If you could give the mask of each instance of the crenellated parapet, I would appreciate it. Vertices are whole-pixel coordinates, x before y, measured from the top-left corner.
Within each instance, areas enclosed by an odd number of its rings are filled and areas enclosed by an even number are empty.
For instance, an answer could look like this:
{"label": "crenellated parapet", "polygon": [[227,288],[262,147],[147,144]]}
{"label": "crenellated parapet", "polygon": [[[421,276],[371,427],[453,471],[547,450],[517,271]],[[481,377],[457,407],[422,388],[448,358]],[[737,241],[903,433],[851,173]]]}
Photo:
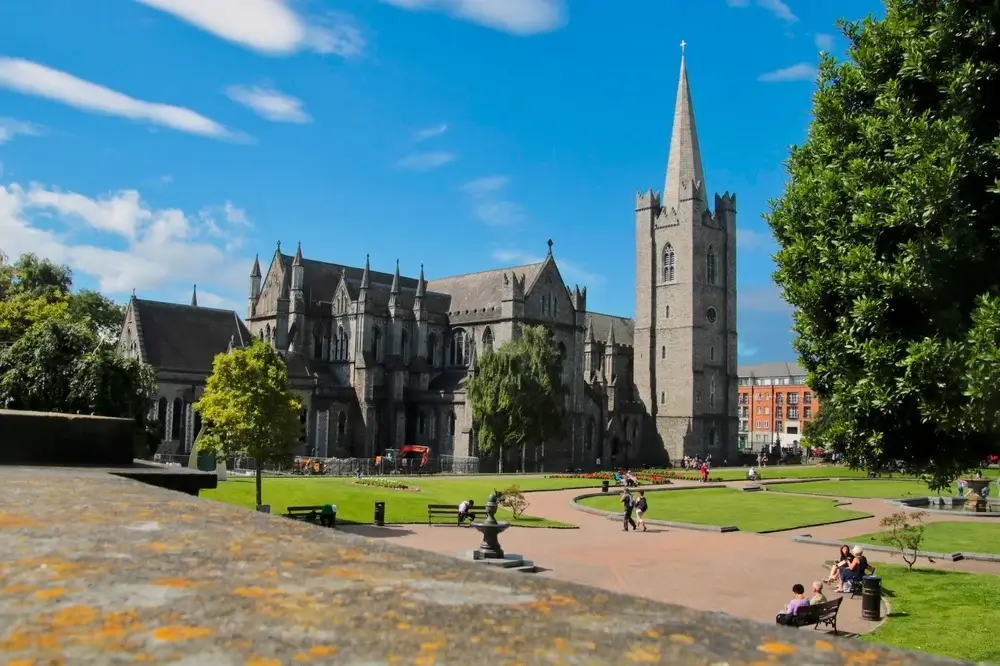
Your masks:
{"label": "crenellated parapet", "polygon": [[661,203],[660,193],[654,192],[651,188],[644,192],[638,191],[636,195],[635,211],[639,211],[650,210],[657,211],[661,208]]}

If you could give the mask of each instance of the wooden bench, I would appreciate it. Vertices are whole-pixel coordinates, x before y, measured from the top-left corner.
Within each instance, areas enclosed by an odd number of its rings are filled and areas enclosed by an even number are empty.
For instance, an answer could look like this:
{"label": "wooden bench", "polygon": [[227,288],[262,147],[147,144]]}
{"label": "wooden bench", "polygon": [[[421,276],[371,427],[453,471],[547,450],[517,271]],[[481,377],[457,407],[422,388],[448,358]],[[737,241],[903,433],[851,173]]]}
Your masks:
{"label": "wooden bench", "polygon": [[[286,517],[299,520],[315,523],[319,521],[323,505],[317,505],[313,506],[289,506],[286,510]],[[336,525],[336,511],[333,512],[333,524]]]}
{"label": "wooden bench", "polygon": [[838,634],[836,619],[843,597],[838,597],[824,603],[802,607],[794,615],[779,614],[777,623],[786,626],[797,628],[812,625],[817,630],[821,624],[832,627],[834,635]]}
{"label": "wooden bench", "polygon": [[[434,518],[441,516],[446,516],[456,525],[458,525],[458,509],[457,505],[443,504],[428,504],[427,513],[428,511],[428,525],[431,525]],[[475,506],[472,513],[475,513]]]}

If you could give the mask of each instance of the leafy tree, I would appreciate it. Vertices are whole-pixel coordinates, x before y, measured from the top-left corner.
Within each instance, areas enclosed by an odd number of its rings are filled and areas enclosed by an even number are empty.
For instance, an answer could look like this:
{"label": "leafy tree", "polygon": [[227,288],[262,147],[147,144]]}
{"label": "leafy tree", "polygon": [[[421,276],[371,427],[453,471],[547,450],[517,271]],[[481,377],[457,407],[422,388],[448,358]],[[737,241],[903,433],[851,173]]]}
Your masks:
{"label": "leafy tree", "polygon": [[846,62],[823,56],[807,141],[790,152],[787,187],[767,217],[779,246],[775,280],[795,310],[796,349],[829,418],[823,433],[852,466],[878,470],[891,460],[902,460],[941,479],[949,479],[997,451],[1000,405],[1000,274],[995,270],[1000,214],[1000,35],[994,3],[886,0],[885,19],[840,24],[850,44]]}
{"label": "leafy tree", "polygon": [[510,511],[515,519],[518,519],[530,505],[523,492],[518,484],[514,484],[503,490],[500,497],[499,504]]}
{"label": "leafy tree", "polygon": [[262,505],[262,469],[265,464],[282,464],[290,461],[298,444],[300,427],[299,416],[302,405],[291,388],[284,360],[265,342],[256,339],[249,347],[217,355],[203,395],[194,405],[206,425],[205,432],[198,440],[198,448],[224,458],[235,455],[251,457],[255,462],[256,476],[256,504]]}
{"label": "leafy tree", "polygon": [[68,311],[71,317],[81,320],[85,319],[89,321],[91,329],[103,340],[116,340],[124,324],[125,306],[111,300],[98,292],[91,290],[80,290],[69,295],[68,306]]}
{"label": "leafy tree", "polygon": [[136,359],[123,355],[110,345],[101,341],[85,323],[74,322],[65,317],[52,317],[33,326],[15,342],[0,353],[0,405],[6,408],[53,412],[73,413],[134,419],[137,427],[137,454],[141,455],[148,443],[154,425],[148,421],[155,394],[155,374],[151,367]]}
{"label": "leafy tree", "polygon": [[484,355],[479,361],[477,372],[468,382],[466,387],[473,413],[480,451],[486,454],[496,453],[501,472],[504,452],[512,447],[521,447],[522,457],[527,448],[562,435],[564,424],[564,389],[561,379],[563,359],[553,342],[550,332],[542,326],[524,326],[519,339],[508,341],[495,350]]}

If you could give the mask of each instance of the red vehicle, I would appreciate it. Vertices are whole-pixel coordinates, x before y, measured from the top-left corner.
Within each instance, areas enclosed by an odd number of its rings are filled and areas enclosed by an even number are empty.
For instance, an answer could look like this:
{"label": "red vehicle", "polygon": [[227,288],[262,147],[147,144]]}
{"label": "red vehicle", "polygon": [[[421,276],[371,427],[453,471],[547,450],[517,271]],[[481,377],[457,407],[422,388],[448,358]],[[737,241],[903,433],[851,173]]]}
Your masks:
{"label": "red vehicle", "polygon": [[427,464],[429,460],[431,452],[431,448],[426,446],[414,445],[405,445],[397,452],[397,457],[402,460],[414,460],[419,459],[419,464],[421,467]]}

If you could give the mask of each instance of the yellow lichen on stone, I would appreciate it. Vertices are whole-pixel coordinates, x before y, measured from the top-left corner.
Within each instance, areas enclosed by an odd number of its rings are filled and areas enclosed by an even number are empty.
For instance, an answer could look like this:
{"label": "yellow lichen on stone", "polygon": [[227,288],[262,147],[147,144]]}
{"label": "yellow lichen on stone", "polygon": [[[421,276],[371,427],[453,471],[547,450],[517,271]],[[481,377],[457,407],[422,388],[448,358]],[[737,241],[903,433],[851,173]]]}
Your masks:
{"label": "yellow lichen on stone", "polygon": [[777,655],[784,655],[796,652],[796,647],[780,642],[766,642],[758,647],[759,650],[768,654]]}
{"label": "yellow lichen on stone", "polygon": [[282,590],[275,588],[265,588],[257,586],[249,586],[245,587],[238,587],[231,591],[233,595],[251,598],[263,598],[272,596],[282,594]]}
{"label": "yellow lichen on stone", "polygon": [[14,659],[6,662],[6,666],[36,666],[37,662],[33,659]]}
{"label": "yellow lichen on stone", "polygon": [[635,663],[655,663],[659,662],[661,657],[659,647],[650,643],[649,645],[635,645],[629,651],[625,653],[625,657],[629,660]]}
{"label": "yellow lichen on stone", "polygon": [[56,587],[54,588],[49,588],[40,590],[34,593],[34,598],[41,600],[50,600],[57,599],[65,595],[65,587]]}
{"label": "yellow lichen on stone", "polygon": [[179,626],[166,626],[154,630],[153,637],[158,640],[166,642],[174,642],[204,638],[214,635],[215,630],[207,627]]}
{"label": "yellow lichen on stone", "polygon": [[34,585],[20,584],[16,584],[3,587],[0,591],[5,594],[20,595],[29,593],[36,589]]}
{"label": "yellow lichen on stone", "polygon": [[283,666],[281,660],[277,659],[260,656],[253,656],[245,662],[245,666]]}
{"label": "yellow lichen on stone", "polygon": [[89,626],[95,622],[100,616],[100,612],[94,607],[85,605],[74,605],[56,611],[52,616],[50,623],[53,627],[60,628],[68,628]]}
{"label": "yellow lichen on stone", "polygon": [[183,578],[161,578],[152,581],[152,584],[156,586],[176,588],[185,588],[190,587],[195,584],[191,581]]}
{"label": "yellow lichen on stone", "polygon": [[396,628],[399,630],[406,630],[410,629],[411,625],[409,623],[405,622],[400,622],[396,624]]}
{"label": "yellow lichen on stone", "polygon": [[814,644],[817,649],[824,650],[832,650],[834,646],[830,642],[823,640],[816,640]]}
{"label": "yellow lichen on stone", "polygon": [[15,514],[0,513],[0,529],[5,528],[17,528],[32,527],[37,525],[37,522],[28,517]]}
{"label": "yellow lichen on stone", "polygon": [[671,641],[685,645],[693,645],[695,642],[694,638],[688,635],[684,634],[671,634],[670,637]]}

